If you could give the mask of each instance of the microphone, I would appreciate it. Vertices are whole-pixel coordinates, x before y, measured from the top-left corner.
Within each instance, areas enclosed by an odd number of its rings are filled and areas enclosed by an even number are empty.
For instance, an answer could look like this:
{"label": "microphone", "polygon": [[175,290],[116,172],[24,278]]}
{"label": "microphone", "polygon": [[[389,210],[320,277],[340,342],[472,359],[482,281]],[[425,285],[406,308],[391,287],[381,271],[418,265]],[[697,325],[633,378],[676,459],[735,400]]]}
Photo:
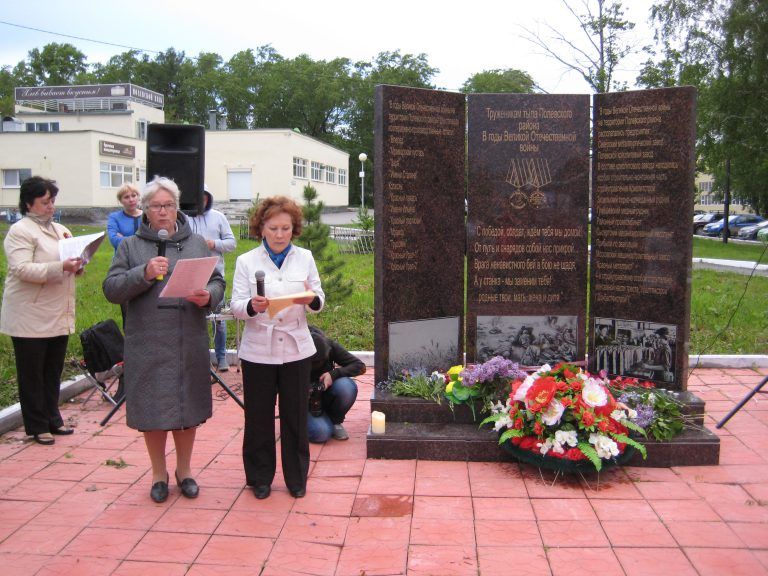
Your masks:
{"label": "microphone", "polygon": [[[157,234],[159,239],[158,246],[158,256],[165,257],[166,251],[166,243],[169,235],[167,229],[160,229]],[[161,281],[164,279],[164,275],[161,274],[156,277],[156,280]]]}
{"label": "microphone", "polygon": [[265,286],[264,282],[265,276],[265,272],[261,270],[257,270],[255,273],[255,277],[257,289],[257,295],[261,296],[265,296]]}

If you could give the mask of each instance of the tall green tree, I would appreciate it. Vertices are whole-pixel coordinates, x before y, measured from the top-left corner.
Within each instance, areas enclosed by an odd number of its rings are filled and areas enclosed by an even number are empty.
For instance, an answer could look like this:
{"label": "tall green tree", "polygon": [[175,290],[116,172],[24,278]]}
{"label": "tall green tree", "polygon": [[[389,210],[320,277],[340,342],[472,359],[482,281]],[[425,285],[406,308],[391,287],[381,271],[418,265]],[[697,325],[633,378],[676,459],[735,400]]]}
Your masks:
{"label": "tall green tree", "polygon": [[40,86],[53,86],[83,83],[88,71],[87,59],[84,53],[77,49],[74,45],[66,43],[62,44],[52,43],[44,46],[42,50],[35,48],[28,52],[28,65],[34,77],[35,85]]}
{"label": "tall green tree", "polygon": [[535,83],[532,77],[526,72],[519,70],[510,68],[508,69],[500,69],[486,70],[475,74],[465,81],[461,88],[461,92],[468,93],[534,93]]}
{"label": "tall green tree", "polygon": [[526,33],[525,38],[568,69],[578,73],[594,92],[601,93],[626,89],[626,83],[618,82],[614,76],[621,63],[626,57],[640,49],[629,42],[627,35],[636,25],[625,18],[623,6],[621,0],[580,0],[579,4],[571,0],[560,0],[577,24],[581,33],[578,37],[571,37],[568,33],[546,24],[547,33],[543,35],[524,28]]}
{"label": "tall green tree", "polygon": [[354,284],[351,279],[345,279],[341,271],[343,263],[331,250],[329,234],[329,226],[322,224],[320,217],[324,206],[322,202],[317,200],[317,190],[310,185],[306,185],[303,190],[303,196],[304,200],[303,213],[304,224],[302,233],[296,242],[311,251],[318,267],[321,278],[327,306],[334,307],[341,306],[352,293]]}
{"label": "tall green tree", "polygon": [[665,44],[664,58],[655,65],[660,69],[671,61],[676,63],[675,73],[678,85],[692,81],[699,88],[697,134],[697,151],[701,170],[712,173],[715,177],[715,188],[723,191],[727,185],[739,200],[750,205],[758,214],[768,214],[768,103],[765,96],[768,92],[768,3],[760,0],[666,0],[655,5],[652,12],[659,37]]}

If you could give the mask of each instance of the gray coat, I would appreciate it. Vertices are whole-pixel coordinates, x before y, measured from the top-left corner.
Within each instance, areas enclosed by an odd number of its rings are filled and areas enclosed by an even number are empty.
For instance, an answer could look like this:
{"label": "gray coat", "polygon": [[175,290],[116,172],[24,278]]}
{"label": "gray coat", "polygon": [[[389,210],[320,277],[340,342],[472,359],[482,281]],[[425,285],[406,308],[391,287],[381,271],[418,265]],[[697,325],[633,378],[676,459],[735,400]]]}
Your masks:
{"label": "gray coat", "polygon": [[[179,212],[177,221],[178,231],[168,238],[166,254],[170,270],[163,281],[145,281],[144,271],[147,261],[158,254],[158,238],[144,218],[137,233],[120,243],[103,284],[104,294],[110,302],[126,305],[124,364],[128,427],[143,431],[182,429],[197,426],[212,415],[208,330],[205,316],[211,311],[178,298],[157,298],[178,260],[211,256],[202,236],[192,233],[186,216]],[[224,296],[225,282],[219,271],[215,270],[206,286],[211,295],[210,308],[217,306]]]}

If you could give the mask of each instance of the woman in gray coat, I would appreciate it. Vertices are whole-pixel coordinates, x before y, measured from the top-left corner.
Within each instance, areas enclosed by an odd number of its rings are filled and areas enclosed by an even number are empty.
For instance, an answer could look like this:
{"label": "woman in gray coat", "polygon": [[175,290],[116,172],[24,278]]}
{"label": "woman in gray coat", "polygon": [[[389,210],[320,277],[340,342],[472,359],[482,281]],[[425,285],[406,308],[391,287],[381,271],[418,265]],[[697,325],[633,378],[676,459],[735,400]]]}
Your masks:
{"label": "woman in gray coat", "polygon": [[[192,233],[186,216],[178,211],[179,189],[171,179],[157,177],[145,187],[142,197],[143,218],[137,234],[127,238],[119,245],[103,285],[103,291],[109,301],[126,306],[124,363],[127,412],[127,425],[143,432],[152,467],[153,481],[150,496],[156,502],[164,502],[168,496],[168,475],[165,458],[167,432],[172,430],[176,451],[175,479],[185,497],[195,498],[199,491],[190,467],[196,428],[212,415],[208,334],[206,314],[222,300],[225,288],[224,279],[218,271],[214,271],[205,289],[196,291],[185,298],[158,298],[177,260],[210,256],[206,241],[200,236]],[[166,256],[158,256],[159,230],[168,231]]]}

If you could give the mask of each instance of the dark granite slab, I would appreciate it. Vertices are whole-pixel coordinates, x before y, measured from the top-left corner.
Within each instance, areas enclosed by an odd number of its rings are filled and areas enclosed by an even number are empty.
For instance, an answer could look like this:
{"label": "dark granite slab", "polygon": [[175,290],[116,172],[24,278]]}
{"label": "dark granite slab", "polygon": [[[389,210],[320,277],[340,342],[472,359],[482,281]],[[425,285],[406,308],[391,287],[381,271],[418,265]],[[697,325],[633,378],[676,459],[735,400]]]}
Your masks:
{"label": "dark granite slab", "polygon": [[647,458],[643,460],[642,455],[637,453],[627,465],[645,467],[661,467],[715,465],[719,465],[720,443],[720,438],[705,428],[695,430],[687,430],[671,440],[667,441],[660,441],[646,440],[642,441],[647,451]]}
{"label": "dark granite slab", "polygon": [[589,362],[591,371],[607,370],[611,374],[634,376],[654,381],[660,388],[685,389],[687,385],[692,243],[691,224],[694,191],[696,92],[693,87],[675,88],[594,95],[595,122],[593,144],[593,204],[590,291],[591,306]]}
{"label": "dark granite slab", "polygon": [[589,185],[589,99],[586,95],[500,94],[473,94],[468,97],[468,217],[467,360],[481,362],[500,355],[528,366],[584,359],[586,331],[587,238]]}
{"label": "dark granite slab", "polygon": [[463,356],[465,171],[465,95],[456,93],[392,86],[376,86],[375,93],[374,169],[375,245],[375,370],[378,378],[386,379],[391,371],[423,367],[429,372],[435,369],[445,370],[460,361]]}
{"label": "dark granite slab", "polygon": [[475,416],[467,405],[458,405],[451,408],[446,399],[439,404],[435,401],[412,397],[397,396],[385,391],[375,389],[371,399],[371,410],[381,411],[386,414],[387,422],[466,424],[479,423],[485,417],[481,413],[481,406],[478,402],[475,408]]}

